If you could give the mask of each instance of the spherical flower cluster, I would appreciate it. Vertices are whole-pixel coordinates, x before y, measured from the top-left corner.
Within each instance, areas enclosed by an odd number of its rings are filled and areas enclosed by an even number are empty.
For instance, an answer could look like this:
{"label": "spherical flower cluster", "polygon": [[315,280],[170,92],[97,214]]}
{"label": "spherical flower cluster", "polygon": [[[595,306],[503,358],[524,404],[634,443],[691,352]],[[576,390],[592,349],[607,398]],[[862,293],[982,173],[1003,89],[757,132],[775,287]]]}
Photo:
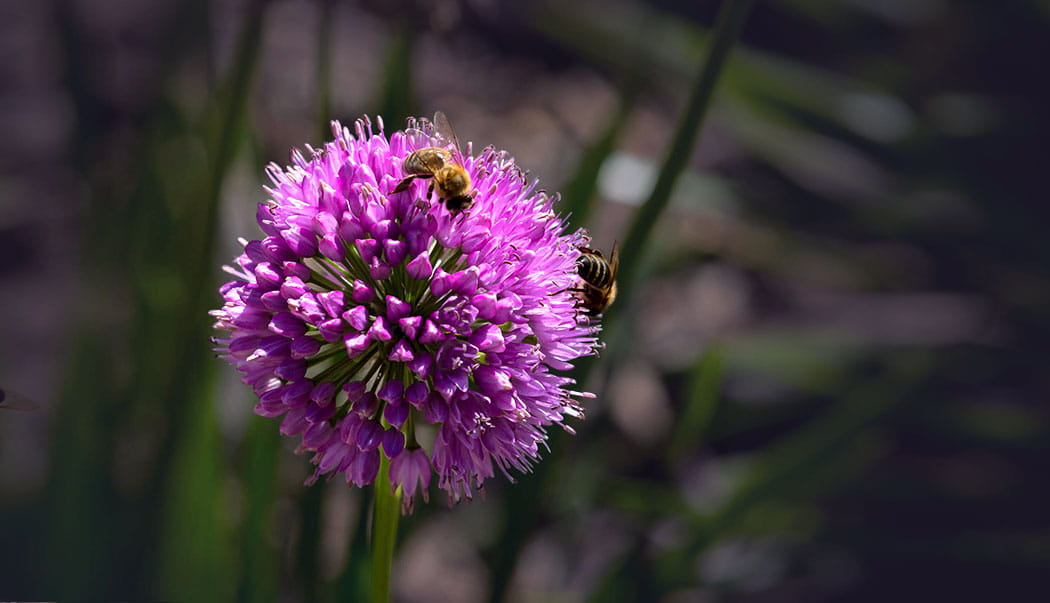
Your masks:
{"label": "spherical flower cluster", "polygon": [[428,196],[426,179],[419,178],[401,192],[392,192],[403,178],[402,161],[416,149],[442,144],[426,120],[409,120],[409,128],[386,139],[380,120],[376,134],[367,118],[356,123],[355,134],[333,122],[334,140],[320,150],[295,151],[290,167],[268,166],[270,199],[258,206],[257,221],[265,235],[261,240],[243,241],[244,251],[227,270],[237,277],[220,288],[225,304],[211,313],[216,319],[216,351],[237,368],[258,397],[255,413],[269,417],[283,416],[281,433],[301,437],[300,451],[312,452],[316,470],[308,484],[325,474],[344,473],[347,481],[363,487],[376,479],[382,453],[390,460],[390,486],[402,488],[407,511],[420,491],[425,501],[432,473],[452,501],[470,497],[496,469],[528,471],[546,437],[546,427],[582,416],[572,379],[554,372],[570,370],[575,359],[595,353],[598,326],[589,321],[571,290],[579,285],[575,263],[588,239],[583,231],[570,233],[551,207],[554,200],[529,183],[507,154],[488,147],[474,158],[468,146],[461,160],[476,189],[473,206],[464,212],[451,212],[434,196]]}

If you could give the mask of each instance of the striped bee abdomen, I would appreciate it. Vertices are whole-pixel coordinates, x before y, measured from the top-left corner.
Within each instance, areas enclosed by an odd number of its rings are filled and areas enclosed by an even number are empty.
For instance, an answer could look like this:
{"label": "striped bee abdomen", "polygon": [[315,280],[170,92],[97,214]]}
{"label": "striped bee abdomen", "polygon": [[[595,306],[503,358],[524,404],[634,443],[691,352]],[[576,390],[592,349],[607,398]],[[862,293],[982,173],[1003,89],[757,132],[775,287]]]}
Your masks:
{"label": "striped bee abdomen", "polygon": [[608,264],[600,255],[589,253],[585,253],[577,260],[578,268],[578,273],[583,280],[593,287],[601,289],[606,287],[612,282],[612,273]]}
{"label": "striped bee abdomen", "polygon": [[580,287],[572,289],[578,297],[580,306],[586,309],[589,316],[596,316],[600,314],[615,300],[617,292],[616,278],[618,267],[618,245],[614,243],[610,258],[606,259],[599,250],[581,246],[577,248],[581,253],[577,260],[577,272],[582,282]]}

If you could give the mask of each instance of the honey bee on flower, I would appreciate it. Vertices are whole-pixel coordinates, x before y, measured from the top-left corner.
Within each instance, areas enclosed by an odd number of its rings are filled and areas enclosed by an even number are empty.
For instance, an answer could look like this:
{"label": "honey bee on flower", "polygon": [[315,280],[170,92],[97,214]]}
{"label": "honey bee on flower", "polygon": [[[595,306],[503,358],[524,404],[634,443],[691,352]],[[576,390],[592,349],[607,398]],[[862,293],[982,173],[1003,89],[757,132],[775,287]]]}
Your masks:
{"label": "honey bee on flower", "polygon": [[403,160],[402,169],[408,175],[397,184],[392,193],[403,192],[417,178],[431,179],[427,191],[428,200],[436,191],[438,197],[450,212],[458,212],[468,210],[473,204],[473,199],[478,191],[472,189],[472,180],[464,166],[458,140],[448,119],[442,111],[435,114],[433,123],[435,136],[441,146],[430,146],[413,151]]}

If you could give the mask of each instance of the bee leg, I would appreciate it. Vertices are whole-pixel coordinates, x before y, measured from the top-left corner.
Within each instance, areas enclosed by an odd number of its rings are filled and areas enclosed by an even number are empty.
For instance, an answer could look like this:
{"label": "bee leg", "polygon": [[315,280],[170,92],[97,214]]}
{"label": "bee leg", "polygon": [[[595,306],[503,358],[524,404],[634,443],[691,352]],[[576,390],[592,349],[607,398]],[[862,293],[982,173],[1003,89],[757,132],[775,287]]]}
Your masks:
{"label": "bee leg", "polygon": [[428,186],[427,193],[427,199],[428,201],[432,198],[434,189],[434,181],[431,179]]}
{"label": "bee leg", "polygon": [[402,179],[395,187],[390,193],[391,194],[402,192],[407,189],[410,185],[417,177],[416,175],[409,175]]}

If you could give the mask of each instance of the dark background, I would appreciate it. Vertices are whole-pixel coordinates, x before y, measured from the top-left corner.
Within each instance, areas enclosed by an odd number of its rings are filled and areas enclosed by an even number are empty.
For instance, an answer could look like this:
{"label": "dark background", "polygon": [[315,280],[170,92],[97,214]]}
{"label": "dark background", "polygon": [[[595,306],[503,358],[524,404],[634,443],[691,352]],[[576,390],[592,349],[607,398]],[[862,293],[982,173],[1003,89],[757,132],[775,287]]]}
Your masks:
{"label": "dark background", "polygon": [[[575,438],[553,433],[548,457],[515,485],[492,479],[485,499],[448,508],[441,491],[403,522],[393,587],[399,601],[1043,601],[1050,564],[1050,433],[1047,403],[1050,304],[1047,174],[1049,5],[1046,1],[759,0],[751,12],[667,209],[640,248],[624,250],[641,263],[608,317],[605,354],[579,376],[597,394]],[[720,2],[648,1],[431,2],[4,0],[0,25],[0,384],[40,403],[37,412],[0,411],[0,598],[33,600],[360,601],[367,586],[366,494],[338,481],[305,489],[308,464],[270,421],[252,415],[250,393],[209,350],[210,310],[239,236],[255,238],[254,205],[264,199],[262,165],[331,136],[327,120],[381,114],[391,132],[408,116],[447,112],[463,142],[507,148],[607,250],[637,218],[688,104]]]}

